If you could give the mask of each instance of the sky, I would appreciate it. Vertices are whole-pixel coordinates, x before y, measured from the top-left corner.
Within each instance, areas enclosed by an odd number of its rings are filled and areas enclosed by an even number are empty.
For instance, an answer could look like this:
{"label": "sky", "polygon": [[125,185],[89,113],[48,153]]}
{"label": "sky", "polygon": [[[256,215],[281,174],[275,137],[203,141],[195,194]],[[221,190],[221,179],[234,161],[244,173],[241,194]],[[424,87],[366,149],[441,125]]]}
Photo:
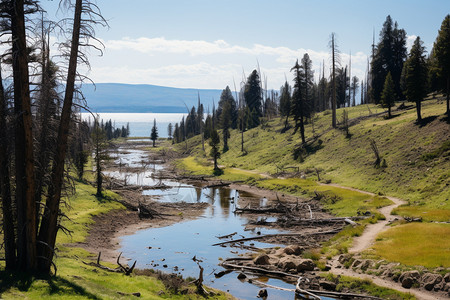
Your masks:
{"label": "sky", "polygon": [[[364,79],[374,31],[376,43],[383,23],[389,14],[407,33],[409,46],[418,35],[430,51],[444,17],[450,13],[450,0],[379,0],[375,1],[361,0],[279,0],[275,1],[255,0],[97,0],[103,16],[108,20],[109,28],[97,27],[96,35],[106,46],[102,57],[93,51],[90,56],[91,68],[88,75],[96,83],[110,83],[149,84],[185,88],[212,89],[223,89],[228,85],[233,89],[234,82],[238,88],[243,78],[259,67],[268,88],[278,90],[286,79],[292,83],[293,74],[289,70],[307,52],[313,63],[316,77],[320,76],[321,64],[325,62],[325,76],[329,75],[330,61],[329,40],[332,32],[336,33],[338,46],[341,53],[341,65],[348,65],[351,52],[352,62],[352,75]],[[41,4],[50,19],[57,19],[65,15],[63,11],[57,12],[58,1],[42,0]]]}

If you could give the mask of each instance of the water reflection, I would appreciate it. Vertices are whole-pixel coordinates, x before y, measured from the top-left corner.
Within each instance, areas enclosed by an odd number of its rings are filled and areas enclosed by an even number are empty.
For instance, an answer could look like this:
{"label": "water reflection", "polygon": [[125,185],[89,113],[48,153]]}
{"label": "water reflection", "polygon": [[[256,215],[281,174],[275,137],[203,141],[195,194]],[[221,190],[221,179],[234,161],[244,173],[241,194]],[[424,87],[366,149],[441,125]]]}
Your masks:
{"label": "water reflection", "polygon": [[[137,260],[138,268],[151,268],[171,272],[177,272],[185,277],[198,277],[199,269],[196,263],[191,259],[195,256],[202,261],[201,265],[204,269],[204,284],[228,292],[241,299],[255,299],[260,288],[247,282],[242,282],[237,279],[237,273],[233,272],[218,279],[213,275],[224,269],[218,265],[225,258],[238,256],[248,251],[241,248],[220,247],[211,245],[220,241],[217,237],[236,232],[234,239],[253,236],[259,234],[270,234],[281,233],[277,230],[262,228],[250,231],[244,229],[249,220],[243,215],[235,215],[233,212],[241,196],[249,200],[251,206],[267,205],[267,199],[261,199],[249,193],[225,188],[203,188],[172,181],[162,181],[170,188],[144,190],[143,194],[152,196],[160,201],[169,202],[186,202],[193,203],[206,202],[210,204],[200,218],[171,225],[166,227],[141,230],[132,235],[121,237],[121,250],[124,256],[132,260]],[[112,175],[123,178],[127,176],[130,183],[142,185],[153,185],[160,182],[152,178],[157,167],[154,168],[134,177],[127,173],[119,172],[110,172]],[[295,295],[291,292],[269,289],[269,299],[294,299]],[[294,286],[277,279],[271,279],[263,277],[257,279],[269,284],[285,288],[294,288]],[[138,150],[128,156],[127,163],[131,166],[136,164],[142,156]],[[250,243],[253,247],[263,248],[276,246],[255,241],[248,242],[247,247]]]}

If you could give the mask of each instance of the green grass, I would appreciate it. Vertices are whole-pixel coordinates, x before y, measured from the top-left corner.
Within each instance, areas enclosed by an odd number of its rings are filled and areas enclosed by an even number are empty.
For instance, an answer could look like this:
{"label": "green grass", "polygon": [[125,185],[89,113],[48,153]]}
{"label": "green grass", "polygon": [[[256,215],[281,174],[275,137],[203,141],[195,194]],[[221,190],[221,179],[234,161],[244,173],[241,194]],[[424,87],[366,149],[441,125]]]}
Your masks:
{"label": "green grass", "polygon": [[[449,138],[450,126],[444,118],[445,104],[431,100],[423,102],[422,117],[430,122],[422,126],[415,124],[416,114],[414,109],[403,111],[393,110],[394,118],[388,120],[383,116],[367,118],[350,127],[351,138],[346,138],[342,131],[330,129],[331,115],[327,113],[319,113],[314,118],[314,132],[321,135],[316,142],[308,148],[308,152],[301,159],[294,159],[294,150],[300,146],[300,137],[298,133],[294,134],[292,128],[282,134],[283,121],[278,118],[268,121],[265,126],[252,129],[244,133],[244,143],[245,153],[241,153],[241,133],[233,129],[229,143],[230,150],[222,155],[218,162],[226,169],[235,168],[247,170],[257,173],[273,174],[285,167],[297,167],[306,174],[307,179],[316,180],[315,168],[320,169],[320,177],[345,186],[352,187],[378,194],[394,196],[404,199],[414,206],[421,205],[421,209],[409,212],[428,220],[441,221],[450,221],[450,169]],[[346,109],[350,118],[369,117],[369,109],[373,114],[384,110],[374,105],[365,105]],[[187,142],[188,148],[191,154],[208,162],[209,145],[203,153],[198,135]],[[374,168],[375,159],[368,140],[373,139],[376,143],[382,158],[386,161],[387,168]],[[421,212],[423,207],[445,212],[426,216]],[[306,126],[306,138],[313,137],[311,121]],[[208,171],[208,164],[203,163],[204,174],[212,174],[212,169]],[[176,146],[186,153],[186,142]],[[342,108],[336,112],[339,120],[342,116]]]}
{"label": "green grass", "polygon": [[[83,264],[81,260],[86,261],[96,261],[96,255],[88,252],[82,248],[74,247],[73,243],[85,241],[90,226],[93,222],[92,217],[116,209],[125,209],[122,205],[114,200],[120,197],[112,192],[105,192],[105,199],[99,199],[95,197],[96,189],[92,186],[77,182],[75,195],[66,201],[67,205],[61,208],[69,218],[63,220],[63,226],[72,231],[72,235],[66,235],[60,231],[57,238],[58,255],[55,261],[57,268],[56,276],[45,278],[38,278],[25,274],[0,271],[0,298],[5,299],[129,299],[136,297],[129,295],[137,292],[141,293],[140,299],[196,299],[203,298],[193,293],[195,287],[189,287],[189,294],[185,295],[166,288],[163,283],[154,276],[135,275],[127,276],[120,273],[113,273]],[[211,299],[230,299],[223,292]],[[102,264],[115,268],[113,264],[102,262]]]}
{"label": "green grass", "polygon": [[398,262],[405,265],[412,266],[419,265],[431,268],[438,267],[450,267],[450,262],[449,258],[450,246],[448,240],[450,236],[450,224],[420,223],[408,223],[410,224],[399,225],[387,231],[382,233],[377,237],[377,241],[374,246],[375,254],[388,260]]}

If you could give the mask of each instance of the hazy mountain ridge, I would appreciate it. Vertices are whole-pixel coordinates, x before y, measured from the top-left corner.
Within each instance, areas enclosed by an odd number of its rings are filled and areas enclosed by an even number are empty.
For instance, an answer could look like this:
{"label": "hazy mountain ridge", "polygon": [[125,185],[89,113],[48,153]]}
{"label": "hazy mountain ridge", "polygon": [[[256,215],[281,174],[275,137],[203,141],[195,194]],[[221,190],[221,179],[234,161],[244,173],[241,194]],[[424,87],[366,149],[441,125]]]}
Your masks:
{"label": "hazy mountain ridge", "polygon": [[96,84],[87,84],[83,85],[82,90],[91,111],[96,112],[106,112],[129,113],[135,112],[144,113],[187,113],[186,105],[190,109],[198,103],[198,94],[205,108],[205,111],[212,110],[213,98],[216,103],[219,101],[222,90],[177,88],[158,86],[154,85],[138,84],[106,83],[98,83]]}

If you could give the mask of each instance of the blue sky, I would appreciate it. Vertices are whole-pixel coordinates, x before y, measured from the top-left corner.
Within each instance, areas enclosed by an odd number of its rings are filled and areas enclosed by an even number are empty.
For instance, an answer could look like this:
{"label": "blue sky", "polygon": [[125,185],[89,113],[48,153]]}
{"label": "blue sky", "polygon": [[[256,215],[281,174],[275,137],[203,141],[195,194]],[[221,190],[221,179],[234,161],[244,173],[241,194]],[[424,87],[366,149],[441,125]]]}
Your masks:
{"label": "blue sky", "polygon": [[[189,1],[183,0],[96,0],[104,16],[109,21],[110,29],[97,28],[97,35],[106,46],[104,57],[91,56],[92,68],[89,75],[96,82],[113,82],[160,85],[178,87],[223,89],[227,85],[233,86],[233,78],[238,86],[244,74],[248,75],[259,64],[262,72],[267,79],[268,88],[279,89],[286,77],[291,80],[290,67],[307,52],[313,61],[317,77],[321,63],[325,60],[326,74],[329,73],[329,55],[328,42],[331,31],[337,34],[339,48],[342,53],[342,64],[348,64],[350,50],[352,54],[352,74],[363,78],[372,41],[373,29],[377,41],[381,27],[388,14],[408,33],[410,43],[416,36],[420,36],[429,51],[434,41],[440,25],[446,14],[450,13],[450,0],[430,0],[426,1],[408,0],[387,1],[319,0],[314,1],[290,0],[269,1],[265,0],[193,0]],[[58,1],[43,1],[41,5],[48,10],[50,18],[55,18],[55,7]]]}

